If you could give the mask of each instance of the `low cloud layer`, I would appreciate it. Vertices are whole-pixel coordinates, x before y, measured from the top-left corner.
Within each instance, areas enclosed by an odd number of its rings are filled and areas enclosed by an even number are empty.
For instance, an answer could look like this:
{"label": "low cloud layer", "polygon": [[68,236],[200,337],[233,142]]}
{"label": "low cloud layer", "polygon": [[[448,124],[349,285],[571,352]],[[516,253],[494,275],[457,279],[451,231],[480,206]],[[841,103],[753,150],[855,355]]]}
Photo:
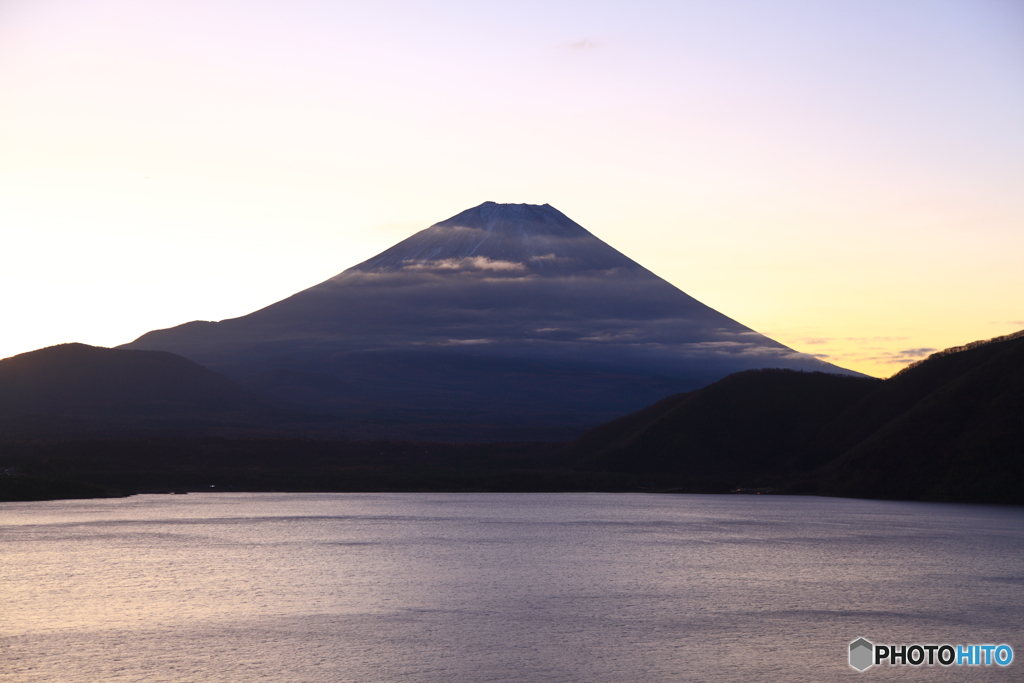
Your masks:
{"label": "low cloud layer", "polygon": [[800,339],[797,346],[814,348],[816,352],[808,355],[840,365],[858,365],[871,364],[892,367],[890,374],[911,363],[926,358],[940,349],[932,347],[899,348],[908,341],[908,337],[894,336],[873,336],[871,337],[844,337],[840,338],[810,337]]}
{"label": "low cloud layer", "polygon": [[473,256],[461,258],[450,258],[438,260],[418,260],[408,259],[403,262],[401,270],[411,271],[468,272],[491,271],[517,273],[527,273],[526,265],[518,262],[492,259],[484,256]]}

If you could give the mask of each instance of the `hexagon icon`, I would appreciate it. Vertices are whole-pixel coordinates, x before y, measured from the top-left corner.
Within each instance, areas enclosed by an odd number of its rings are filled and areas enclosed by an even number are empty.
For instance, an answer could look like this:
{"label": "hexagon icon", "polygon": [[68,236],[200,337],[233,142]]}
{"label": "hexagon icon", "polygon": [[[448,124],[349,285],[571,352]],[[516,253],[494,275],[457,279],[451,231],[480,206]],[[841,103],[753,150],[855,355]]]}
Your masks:
{"label": "hexagon icon", "polygon": [[849,665],[862,672],[873,665],[873,644],[862,637],[849,643]]}

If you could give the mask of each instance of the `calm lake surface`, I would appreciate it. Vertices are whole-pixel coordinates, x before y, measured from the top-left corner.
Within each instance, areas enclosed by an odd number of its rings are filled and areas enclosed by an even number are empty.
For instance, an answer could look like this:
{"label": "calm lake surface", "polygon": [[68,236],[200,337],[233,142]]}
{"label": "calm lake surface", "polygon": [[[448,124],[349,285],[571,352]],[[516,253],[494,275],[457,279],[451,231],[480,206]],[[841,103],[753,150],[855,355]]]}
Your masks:
{"label": "calm lake surface", "polygon": [[[0,680],[10,683],[45,681],[292,682],[312,681],[481,683],[488,681],[606,682],[915,680],[1024,681],[1024,509],[797,497],[610,494],[208,494],[0,504]],[[847,666],[847,643],[861,635],[876,643],[1008,643],[1016,656],[1009,667],[874,667],[861,674]]]}

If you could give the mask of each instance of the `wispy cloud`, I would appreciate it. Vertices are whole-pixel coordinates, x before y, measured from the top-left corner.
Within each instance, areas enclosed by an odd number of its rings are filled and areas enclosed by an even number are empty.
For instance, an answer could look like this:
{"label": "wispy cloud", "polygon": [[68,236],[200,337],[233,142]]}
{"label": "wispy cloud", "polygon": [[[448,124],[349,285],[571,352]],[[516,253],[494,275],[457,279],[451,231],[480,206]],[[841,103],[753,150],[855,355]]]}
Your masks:
{"label": "wispy cloud", "polygon": [[534,256],[530,257],[531,260],[543,262],[566,261],[570,259],[564,257],[558,257],[553,253],[549,254]]}
{"label": "wispy cloud", "polygon": [[934,348],[920,348],[916,349],[909,349],[893,352],[883,351],[870,355],[863,356],[864,360],[869,360],[877,363],[892,364],[905,364],[919,360],[938,350]]}
{"label": "wispy cloud", "polygon": [[588,38],[585,38],[568,44],[569,48],[573,50],[587,50],[594,49],[600,46],[600,42],[592,40]]}
{"label": "wispy cloud", "polygon": [[635,329],[606,330],[602,330],[588,336],[580,337],[580,341],[617,342],[622,341],[636,339],[642,331],[634,328]]}
{"label": "wispy cloud", "polygon": [[936,351],[939,349],[925,347],[923,348],[906,349],[898,352],[899,355],[918,358]]}
{"label": "wispy cloud", "polygon": [[453,258],[437,260],[408,260],[403,263],[403,269],[407,270],[478,271],[519,272],[526,270],[526,266],[518,262],[491,259],[484,256],[474,256],[462,258]]}
{"label": "wispy cloud", "polygon": [[877,365],[893,365],[904,366],[924,358],[939,350],[931,347],[922,347],[890,351],[878,346],[865,346],[858,350],[851,350],[837,351],[831,354],[810,354],[820,358],[827,358],[831,361],[840,365],[854,363],[869,363]]}

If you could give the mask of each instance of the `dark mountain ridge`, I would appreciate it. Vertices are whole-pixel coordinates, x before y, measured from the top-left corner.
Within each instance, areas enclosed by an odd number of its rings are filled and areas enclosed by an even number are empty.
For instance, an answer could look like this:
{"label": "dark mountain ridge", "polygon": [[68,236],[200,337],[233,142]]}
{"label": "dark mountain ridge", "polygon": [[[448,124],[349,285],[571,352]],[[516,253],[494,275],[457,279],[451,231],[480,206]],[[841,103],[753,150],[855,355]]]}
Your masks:
{"label": "dark mountain ridge", "polygon": [[[52,432],[21,439],[0,433],[0,500],[108,495],[112,491],[206,490],[213,485],[231,490],[358,491],[678,491],[713,493],[735,489],[905,499],[1024,504],[1024,337],[1023,333],[937,355],[887,380],[773,369],[740,372],[699,390],[674,396],[597,427],[572,443],[429,443],[282,438],[280,430],[255,439],[251,430],[240,437],[196,438],[197,432],[176,431],[174,438],[144,436],[122,429],[116,437],[64,438]],[[59,347],[23,361],[70,352],[117,361],[136,358],[126,351]],[[198,401],[187,390],[183,398],[188,413]],[[151,389],[142,386],[136,396],[145,402]],[[10,365],[1,365],[0,379],[11,376]],[[236,391],[219,407],[233,408]],[[127,394],[115,391],[114,408]],[[264,417],[262,424],[272,424],[276,414]]]}
{"label": "dark mountain ridge", "polygon": [[941,352],[885,381],[876,396],[855,406],[822,435],[838,454],[817,475],[820,489],[841,496],[1024,503],[1024,331],[1010,335]]}
{"label": "dark mountain ridge", "polygon": [[118,350],[71,343],[41,349],[0,360],[0,433],[7,435],[55,436],[60,434],[111,433],[152,430],[179,433],[216,424],[252,427],[275,410],[271,403],[228,379],[189,360],[168,352]]}
{"label": "dark mountain ridge", "polygon": [[707,480],[718,478],[740,486],[743,478],[808,470],[825,463],[812,447],[824,426],[872,392],[882,380],[777,369],[738,372],[699,390],[666,399],[645,410],[601,426],[573,442],[569,450],[582,459],[581,468],[588,470],[667,475],[683,480]]}
{"label": "dark mountain ridge", "polygon": [[735,374],[697,391],[672,397],[588,432],[568,446],[566,452],[583,471],[618,472],[656,477],[680,487],[701,490],[775,487],[795,491],[864,497],[985,502],[1024,503],[1024,332],[937,353],[884,381],[783,370],[762,370]]}

